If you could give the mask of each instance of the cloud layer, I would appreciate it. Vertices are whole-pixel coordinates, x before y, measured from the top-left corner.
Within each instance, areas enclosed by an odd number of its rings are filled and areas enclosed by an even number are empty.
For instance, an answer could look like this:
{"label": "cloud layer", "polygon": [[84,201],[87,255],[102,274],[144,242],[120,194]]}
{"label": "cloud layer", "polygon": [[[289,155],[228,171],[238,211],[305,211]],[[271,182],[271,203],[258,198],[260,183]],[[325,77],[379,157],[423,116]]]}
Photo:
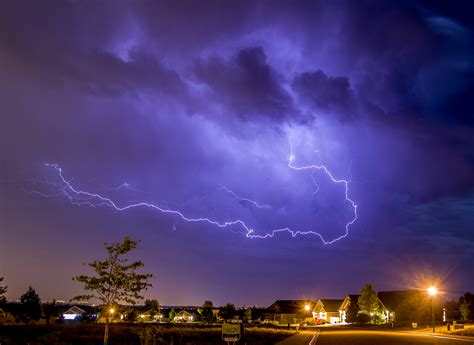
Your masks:
{"label": "cloud layer", "polygon": [[[39,257],[57,247],[47,265],[65,256],[64,243],[75,242],[85,254],[61,265],[50,277],[66,280],[79,263],[100,252],[100,244],[129,233],[143,240],[143,252],[151,268],[163,277],[156,292],[167,303],[198,303],[209,296],[223,303],[231,296],[239,303],[267,303],[275,297],[311,297],[315,290],[330,295],[357,291],[359,283],[372,279],[383,288],[397,288],[397,276],[387,280],[383,270],[402,271],[404,266],[394,259],[402,247],[408,256],[425,255],[426,264],[445,265],[449,271],[473,255],[474,241],[470,221],[474,188],[474,143],[472,85],[473,27],[461,2],[458,11],[451,12],[439,5],[367,2],[359,4],[343,1],[332,4],[321,2],[203,2],[80,2],[68,1],[32,3],[11,1],[0,4],[0,125],[2,247],[0,268],[10,280],[14,297],[28,284],[38,284],[46,296],[72,295],[76,288],[72,283],[62,292],[31,273],[31,283],[17,272],[16,253],[29,251]],[[206,216],[222,221],[243,218],[260,234],[279,227],[317,231],[330,239],[340,236],[353,211],[344,198],[344,190],[321,171],[294,171],[288,167],[291,141],[296,165],[325,164],[337,178],[351,180],[350,197],[358,203],[360,216],[345,241],[325,248],[314,235],[293,239],[283,233],[270,241],[247,240],[239,227],[224,230],[202,224],[187,224],[174,217],[143,210],[117,214],[108,209],[75,208],[62,198],[47,199],[23,191],[37,188],[37,180],[56,179],[41,163],[57,162],[78,187],[106,193],[123,203],[141,200],[184,211],[192,217]],[[353,284],[335,291],[331,286],[343,286],[339,278],[328,273],[327,287],[321,279],[302,279],[312,271],[309,263],[324,262],[330,271],[355,272],[359,270],[343,258],[351,257],[364,268],[374,259],[384,263],[378,268],[367,268]],[[239,278],[245,272],[257,285],[253,296],[243,295]],[[229,273],[227,289],[221,289],[219,269]],[[190,261],[195,257],[200,278],[188,272]],[[169,288],[177,284],[197,286],[193,292]],[[462,274],[457,276],[461,289],[472,288]],[[284,278],[285,282],[268,297],[268,288]],[[132,189],[109,190],[126,182]],[[42,269],[29,260],[23,267]],[[243,198],[269,207],[261,209]],[[222,191],[223,185],[236,195]],[[184,252],[184,257],[169,259]],[[445,262],[446,252],[453,256]]]}

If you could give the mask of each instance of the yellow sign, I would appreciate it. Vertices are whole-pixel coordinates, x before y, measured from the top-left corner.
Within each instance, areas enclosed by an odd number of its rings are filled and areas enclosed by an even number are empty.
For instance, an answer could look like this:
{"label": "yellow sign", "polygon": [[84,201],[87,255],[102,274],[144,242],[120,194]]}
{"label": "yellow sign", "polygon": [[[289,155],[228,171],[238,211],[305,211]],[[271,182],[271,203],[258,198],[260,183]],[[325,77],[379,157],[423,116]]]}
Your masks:
{"label": "yellow sign", "polygon": [[225,341],[230,342],[234,342],[239,340],[240,338],[240,324],[223,324],[222,327],[222,339]]}

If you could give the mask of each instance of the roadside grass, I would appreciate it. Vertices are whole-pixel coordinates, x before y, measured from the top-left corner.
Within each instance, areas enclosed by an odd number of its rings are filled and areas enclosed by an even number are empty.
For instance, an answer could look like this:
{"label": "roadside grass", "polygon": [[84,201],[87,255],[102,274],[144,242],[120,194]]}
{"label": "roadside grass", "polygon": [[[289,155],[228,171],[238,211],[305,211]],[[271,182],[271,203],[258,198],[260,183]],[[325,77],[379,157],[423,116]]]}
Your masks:
{"label": "roadside grass", "polygon": [[469,336],[474,337],[474,324],[464,324],[464,329],[455,329],[457,330],[451,329],[451,331],[447,331],[447,327],[444,328],[443,333],[448,334],[463,336]]}
{"label": "roadside grass", "polygon": [[[191,325],[154,325],[132,324],[111,324],[110,333],[109,345],[189,345],[224,344],[221,338],[221,326]],[[104,325],[98,324],[79,324],[75,325],[16,325],[0,326],[0,345],[20,345],[24,344],[37,345],[77,345],[81,344],[102,345]],[[260,345],[273,344],[295,334],[295,331],[260,327],[246,327],[240,344],[251,344]]]}

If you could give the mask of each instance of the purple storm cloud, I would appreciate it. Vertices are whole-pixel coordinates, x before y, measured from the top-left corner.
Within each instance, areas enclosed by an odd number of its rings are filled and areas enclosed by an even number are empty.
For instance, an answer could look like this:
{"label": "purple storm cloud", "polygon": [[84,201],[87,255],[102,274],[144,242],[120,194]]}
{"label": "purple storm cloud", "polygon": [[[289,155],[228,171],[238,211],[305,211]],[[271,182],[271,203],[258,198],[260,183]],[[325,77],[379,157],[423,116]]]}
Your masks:
{"label": "purple storm cloud", "polygon": [[408,270],[429,268],[449,280],[452,293],[472,289],[474,246],[474,100],[474,26],[465,2],[460,1],[455,9],[438,2],[352,1],[243,1],[161,2],[5,1],[0,4],[0,274],[8,277],[9,298],[15,298],[32,283],[44,298],[69,298],[79,291],[70,277],[80,271],[82,262],[100,256],[101,244],[128,234],[142,241],[137,254],[158,277],[151,294],[163,304],[199,304],[210,297],[215,303],[266,304],[277,298],[310,298],[316,294],[334,298],[357,290],[368,280],[381,289],[409,288]]}

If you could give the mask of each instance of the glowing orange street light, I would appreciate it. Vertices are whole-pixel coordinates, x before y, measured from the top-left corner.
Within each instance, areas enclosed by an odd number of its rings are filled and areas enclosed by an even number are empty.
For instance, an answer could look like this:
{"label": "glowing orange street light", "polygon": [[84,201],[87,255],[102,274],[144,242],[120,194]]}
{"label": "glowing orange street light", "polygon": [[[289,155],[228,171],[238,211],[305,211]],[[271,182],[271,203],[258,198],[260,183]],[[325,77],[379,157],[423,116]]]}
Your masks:
{"label": "glowing orange street light", "polygon": [[114,308],[110,308],[109,311],[110,314],[114,314],[115,310]]}
{"label": "glowing orange street light", "polygon": [[432,286],[427,289],[428,296],[429,295],[431,298],[431,307],[432,325],[432,330],[434,334],[435,332],[434,313],[434,307],[433,302],[434,298],[437,294],[438,293],[438,289],[436,287]]}
{"label": "glowing orange street light", "polygon": [[304,310],[305,308],[305,311],[309,312],[311,308],[310,309],[310,305],[305,305]]}
{"label": "glowing orange street light", "polygon": [[438,293],[438,289],[436,287],[432,286],[428,288],[427,291],[429,295],[433,297],[434,296]]}

